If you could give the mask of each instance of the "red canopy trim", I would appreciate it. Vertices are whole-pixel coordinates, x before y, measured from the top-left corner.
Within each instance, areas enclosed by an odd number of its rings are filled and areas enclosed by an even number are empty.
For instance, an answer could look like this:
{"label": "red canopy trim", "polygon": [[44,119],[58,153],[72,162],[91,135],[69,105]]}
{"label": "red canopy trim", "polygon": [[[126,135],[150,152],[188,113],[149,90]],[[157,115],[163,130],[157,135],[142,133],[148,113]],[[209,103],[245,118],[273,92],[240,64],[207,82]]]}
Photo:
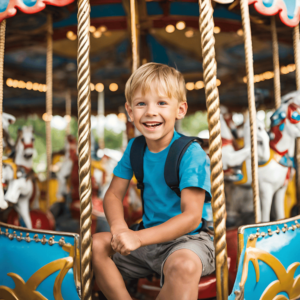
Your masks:
{"label": "red canopy trim", "polygon": [[0,13],[0,22],[5,19],[12,17],[16,14],[17,10],[18,9],[27,14],[33,14],[42,11],[46,6],[47,5],[59,6],[60,7],[65,6],[75,1],[73,0],[36,0],[35,4],[31,6],[26,5],[25,3],[30,1],[18,0],[10,0],[5,11],[1,12]]}
{"label": "red canopy trim", "polygon": [[293,19],[289,19],[286,6],[283,0],[275,0],[272,6],[268,7],[263,4],[263,0],[248,0],[248,5],[254,4],[255,9],[262,15],[271,16],[278,14],[282,22],[286,25],[290,27],[294,27],[298,25],[299,24],[300,12],[300,8],[297,4],[297,0],[285,0],[288,1],[295,1],[296,8],[295,13]]}

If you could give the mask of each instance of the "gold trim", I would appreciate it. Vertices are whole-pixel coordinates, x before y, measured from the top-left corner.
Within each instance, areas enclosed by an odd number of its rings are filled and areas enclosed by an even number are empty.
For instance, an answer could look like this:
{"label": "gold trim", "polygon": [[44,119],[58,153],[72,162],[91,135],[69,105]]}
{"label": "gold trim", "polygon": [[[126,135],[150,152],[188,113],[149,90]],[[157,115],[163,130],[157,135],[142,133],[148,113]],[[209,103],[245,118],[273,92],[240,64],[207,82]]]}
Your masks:
{"label": "gold trim", "polygon": [[297,221],[300,219],[300,215],[298,215],[298,216],[287,219],[280,220],[271,222],[267,222],[258,224],[255,224],[247,225],[239,227],[238,232],[240,234],[244,234],[244,230],[249,228],[253,228],[258,226],[260,227],[264,227],[269,226],[280,225],[286,223],[296,221],[294,222],[300,226]]}

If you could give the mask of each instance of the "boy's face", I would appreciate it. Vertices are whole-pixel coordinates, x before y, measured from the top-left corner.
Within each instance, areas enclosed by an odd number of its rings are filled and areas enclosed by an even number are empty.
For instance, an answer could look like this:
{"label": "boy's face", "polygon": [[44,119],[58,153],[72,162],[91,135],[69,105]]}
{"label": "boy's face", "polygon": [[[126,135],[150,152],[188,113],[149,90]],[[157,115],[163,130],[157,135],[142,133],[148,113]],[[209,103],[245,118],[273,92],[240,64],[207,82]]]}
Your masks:
{"label": "boy's face", "polygon": [[171,99],[167,96],[163,96],[155,90],[151,89],[144,95],[142,94],[141,89],[138,89],[132,97],[132,103],[130,106],[127,102],[125,106],[131,120],[139,131],[144,135],[146,139],[153,140],[159,140],[169,135],[173,136],[175,121],[183,118],[187,111],[187,103],[183,102],[179,103],[177,99]]}

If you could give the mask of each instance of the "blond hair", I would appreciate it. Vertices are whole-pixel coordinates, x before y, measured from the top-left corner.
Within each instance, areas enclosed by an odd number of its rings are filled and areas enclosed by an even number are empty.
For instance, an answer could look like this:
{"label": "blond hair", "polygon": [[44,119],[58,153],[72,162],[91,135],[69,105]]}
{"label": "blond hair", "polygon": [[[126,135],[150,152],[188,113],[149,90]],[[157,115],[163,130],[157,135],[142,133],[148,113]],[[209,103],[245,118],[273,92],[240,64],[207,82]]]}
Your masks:
{"label": "blond hair", "polygon": [[182,102],[186,102],[186,93],[185,82],[183,76],[180,72],[173,68],[163,64],[155,63],[151,62],[143,65],[136,70],[130,77],[127,82],[125,88],[125,94],[126,100],[131,106],[132,102],[132,98],[137,89],[140,88],[143,95],[144,95],[149,91],[151,87],[155,87],[156,91],[163,96],[167,96],[171,98],[177,99],[179,103]]}

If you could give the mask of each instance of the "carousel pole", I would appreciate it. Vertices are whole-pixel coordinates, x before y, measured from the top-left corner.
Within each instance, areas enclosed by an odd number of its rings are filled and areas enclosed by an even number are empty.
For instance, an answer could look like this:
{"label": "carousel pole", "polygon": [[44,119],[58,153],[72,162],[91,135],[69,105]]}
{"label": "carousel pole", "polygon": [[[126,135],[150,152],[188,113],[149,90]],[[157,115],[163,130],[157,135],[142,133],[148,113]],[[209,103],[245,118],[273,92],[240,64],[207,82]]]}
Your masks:
{"label": "carousel pole", "polygon": [[275,108],[276,110],[280,107],[281,103],[281,94],[280,73],[279,57],[278,48],[278,42],[276,24],[276,17],[272,15],[271,20],[271,25],[272,39],[273,59],[274,79],[274,88]]}
{"label": "carousel pole", "polygon": [[91,263],[92,253],[92,239],[91,232],[92,214],[91,191],[91,156],[90,133],[90,99],[90,63],[89,59],[90,47],[90,36],[89,32],[90,24],[90,5],[89,0],[78,0],[78,50],[77,59],[78,69],[77,73],[78,79],[78,142],[79,164],[79,178],[80,184],[79,188],[80,202],[80,221],[81,243],[81,285],[82,289],[81,300],[92,300],[92,267]]}
{"label": "carousel pole", "polygon": [[136,4],[136,0],[130,0],[130,4],[131,22],[131,31],[132,51],[132,57],[133,61],[132,62],[132,74],[139,66],[139,61],[138,42],[137,23]]}
{"label": "carousel pole", "polygon": [[71,113],[71,103],[72,105],[71,98],[71,90],[69,89],[66,94],[66,119],[67,123],[66,130],[66,135],[69,135],[70,133],[70,129]]}
{"label": "carousel pole", "polygon": [[49,196],[50,184],[51,172],[52,154],[51,131],[52,107],[52,80],[53,80],[52,76],[53,46],[52,35],[53,31],[52,24],[52,15],[48,13],[47,20],[47,49],[46,82],[47,89],[46,92],[46,144],[47,166],[47,190],[46,207],[46,211],[48,210],[50,203],[49,204],[50,199]]}
{"label": "carousel pole", "polygon": [[3,82],[4,62],[5,41],[6,21],[5,19],[1,22],[0,27],[0,182],[2,182],[2,167],[3,147],[3,131],[2,124],[3,104]]}
{"label": "carousel pole", "polygon": [[241,0],[240,4],[241,8],[242,16],[242,21],[244,33],[244,43],[246,58],[247,87],[248,95],[249,118],[250,120],[251,146],[251,159],[252,179],[253,199],[254,205],[255,223],[259,223],[261,219],[260,201],[259,197],[258,180],[258,168],[257,145],[257,135],[256,116],[256,112],[254,90],[253,58],[251,32],[249,13],[248,0]]}
{"label": "carousel pole", "polygon": [[[296,78],[296,89],[300,91],[300,48],[299,41],[300,43],[299,36],[299,25],[298,25],[294,27],[293,41],[295,62],[296,70],[295,68]],[[300,208],[300,138],[296,138],[296,169],[297,167],[296,174],[296,183],[297,203],[299,210]]]}
{"label": "carousel pole", "polygon": [[216,75],[217,69],[215,57],[215,50],[214,46],[215,42],[213,30],[214,29],[213,10],[211,0],[199,0],[200,16],[199,22],[200,28],[202,49],[203,65],[203,74],[204,78],[209,130],[210,135],[209,146],[209,153],[211,164],[211,179],[212,203],[214,227],[214,240],[216,256],[216,269],[217,291],[217,300],[224,300],[228,298],[228,270],[226,244],[226,228],[225,213],[226,215],[224,188],[224,180],[222,164],[220,121],[219,96],[216,81]]}
{"label": "carousel pole", "polygon": [[98,132],[99,142],[98,142],[100,150],[105,148],[104,138],[105,138],[104,134],[105,132],[104,127],[104,123],[102,127],[101,120],[105,114],[105,104],[104,91],[104,87],[103,90],[100,92],[98,92],[98,114],[97,118],[98,124]]}

